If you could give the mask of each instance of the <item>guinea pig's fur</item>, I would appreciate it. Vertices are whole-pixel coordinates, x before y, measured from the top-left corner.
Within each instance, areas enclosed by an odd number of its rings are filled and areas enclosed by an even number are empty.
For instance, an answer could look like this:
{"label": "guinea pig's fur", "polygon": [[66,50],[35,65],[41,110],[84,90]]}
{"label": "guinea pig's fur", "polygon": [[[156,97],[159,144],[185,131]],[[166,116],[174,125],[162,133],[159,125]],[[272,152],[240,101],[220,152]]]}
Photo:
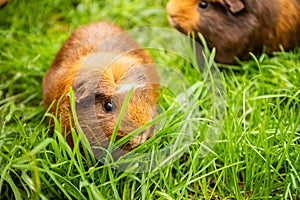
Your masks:
{"label": "guinea pig's fur", "polygon": [[280,50],[280,44],[286,50],[290,50],[300,43],[300,0],[170,0],[167,5],[168,18],[171,25],[183,33],[194,32],[200,32],[206,40],[209,49],[216,48],[216,61],[222,63],[234,63],[236,57],[243,59],[249,58],[249,52],[257,53],[261,53],[265,45],[267,53]]}
{"label": "guinea pig's fur", "polygon": [[[128,104],[117,133],[117,139],[119,139],[148,122],[156,115],[156,103],[158,84],[158,76],[152,59],[148,53],[143,49],[127,34],[121,28],[106,22],[97,22],[77,28],[65,42],[52,63],[43,80],[43,98],[46,109],[55,101],[49,112],[55,114],[57,108],[62,120],[62,124],[66,132],[70,131],[70,122],[71,110],[69,98],[69,88],[73,87],[75,96],[77,116],[80,124],[92,147],[101,145],[107,147],[113,131],[124,100],[130,88],[134,88],[134,91]],[[152,135],[153,127],[147,129],[143,132],[131,138],[127,144],[123,146],[124,149],[130,150],[143,142]],[[70,133],[66,138],[71,146],[73,142]],[[57,102],[61,97],[61,102]]]}

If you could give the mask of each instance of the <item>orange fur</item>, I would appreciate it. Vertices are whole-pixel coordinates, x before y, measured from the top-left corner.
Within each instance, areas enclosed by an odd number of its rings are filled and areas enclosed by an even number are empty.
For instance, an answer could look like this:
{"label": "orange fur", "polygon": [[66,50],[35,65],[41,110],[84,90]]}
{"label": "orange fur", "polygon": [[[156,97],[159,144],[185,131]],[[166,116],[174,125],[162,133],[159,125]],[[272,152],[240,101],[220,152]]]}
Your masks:
{"label": "orange fur", "polygon": [[[292,34],[296,32],[295,27],[299,27],[300,25],[300,15],[299,10],[296,9],[296,2],[292,0],[292,3],[291,0],[281,0],[278,2],[280,7],[279,11],[279,19],[276,28],[276,41],[279,41],[276,46],[274,46],[270,49],[274,49],[278,50],[278,43],[284,45],[282,46],[288,49],[292,48],[293,44],[292,46],[293,41],[291,41]],[[299,32],[297,37],[300,37],[300,33]],[[271,42],[270,46],[272,45],[272,41],[269,42]]]}
{"label": "orange fur", "polygon": [[[167,10],[169,14],[169,16],[172,16],[172,18],[177,20],[179,22],[178,23],[182,24],[182,28],[187,31],[190,32],[194,30],[196,24],[198,24],[199,18],[198,19],[197,8],[197,0],[188,0],[190,1],[184,0],[171,0],[173,1],[169,1],[167,5]],[[169,22],[172,23],[172,21]]]}
{"label": "orange fur", "polygon": [[[70,86],[79,91],[75,94],[76,102],[84,102],[91,95],[95,97],[95,102],[90,102],[76,105],[78,117],[80,124],[83,128],[87,127],[85,133],[91,145],[107,145],[107,139],[111,137],[113,131],[121,108],[128,91],[125,84],[137,85],[128,106],[127,111],[123,118],[118,131],[117,137],[120,138],[146,123],[154,117],[156,112],[156,103],[158,84],[158,76],[154,65],[152,59],[148,53],[144,50],[134,41],[120,28],[114,25],[104,22],[97,22],[77,28],[65,42],[46,73],[43,82],[43,97],[46,109],[53,101],[57,101],[50,110],[54,115],[57,105],[59,114],[61,114],[63,127],[68,131],[70,127],[70,107],[68,94]],[[133,137],[126,146],[126,149],[130,149],[144,142],[152,133],[152,129],[148,129],[139,135]],[[108,112],[104,110],[104,105],[106,101],[112,101],[116,107],[115,112]],[[68,141],[72,146],[72,141],[71,136],[68,136]],[[56,103],[61,96],[62,98],[61,104]],[[101,99],[96,99],[99,93]],[[104,138],[103,138],[102,131],[107,138]]]}

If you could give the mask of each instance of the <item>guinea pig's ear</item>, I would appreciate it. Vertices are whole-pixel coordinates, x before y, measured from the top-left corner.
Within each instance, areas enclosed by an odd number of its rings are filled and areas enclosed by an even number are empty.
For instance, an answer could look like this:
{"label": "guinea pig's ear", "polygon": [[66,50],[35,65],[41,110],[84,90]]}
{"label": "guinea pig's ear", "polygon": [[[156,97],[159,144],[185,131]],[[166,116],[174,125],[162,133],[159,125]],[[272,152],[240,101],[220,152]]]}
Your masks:
{"label": "guinea pig's ear", "polygon": [[245,5],[243,1],[241,0],[224,0],[227,5],[228,6],[231,13],[235,14],[242,11],[245,7]]}

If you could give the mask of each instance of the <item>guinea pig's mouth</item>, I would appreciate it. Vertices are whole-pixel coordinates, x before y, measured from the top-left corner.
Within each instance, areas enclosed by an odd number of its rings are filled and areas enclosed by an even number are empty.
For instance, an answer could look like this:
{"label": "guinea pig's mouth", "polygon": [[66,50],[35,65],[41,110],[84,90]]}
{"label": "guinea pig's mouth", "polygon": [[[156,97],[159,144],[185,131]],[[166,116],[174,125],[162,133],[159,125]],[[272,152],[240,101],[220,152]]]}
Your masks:
{"label": "guinea pig's mouth", "polygon": [[[154,129],[154,126],[151,126],[151,127],[145,130],[139,134],[133,137],[119,148],[115,149],[112,153],[114,159],[118,159],[119,157],[124,156],[124,155],[142,144],[151,137],[152,137]],[[124,137],[124,133],[123,136],[117,135],[116,137],[116,141],[117,141]]]}
{"label": "guinea pig's mouth", "polygon": [[179,23],[175,22],[177,21],[173,19],[177,17],[176,16],[168,15],[168,21],[171,26],[175,28],[179,31],[183,33],[186,33],[186,31],[181,27]]}
{"label": "guinea pig's mouth", "polygon": [[174,27],[176,24],[173,18],[175,17],[168,15],[168,21],[170,25]]}
{"label": "guinea pig's mouth", "polygon": [[150,131],[145,131],[133,137],[129,140],[129,146],[130,144],[132,148],[135,148],[140,145],[144,143],[147,139],[151,137],[152,133],[150,136],[148,132]]}
{"label": "guinea pig's mouth", "polygon": [[[139,146],[148,140],[153,134],[154,127],[150,127],[149,129],[145,130],[137,135],[133,137],[123,145],[120,148],[127,151],[130,151],[135,148]],[[121,139],[122,138],[121,136],[117,136],[116,139],[117,140]]]}

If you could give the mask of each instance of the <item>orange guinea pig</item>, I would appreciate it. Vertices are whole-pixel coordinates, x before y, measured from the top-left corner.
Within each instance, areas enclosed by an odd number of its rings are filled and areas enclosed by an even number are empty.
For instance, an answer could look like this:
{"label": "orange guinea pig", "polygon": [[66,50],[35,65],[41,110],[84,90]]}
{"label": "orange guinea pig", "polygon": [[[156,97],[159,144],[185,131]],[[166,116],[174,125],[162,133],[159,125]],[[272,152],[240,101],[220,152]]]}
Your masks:
{"label": "orange guinea pig", "polygon": [[208,46],[211,50],[214,46],[217,50],[216,57],[216,61],[222,63],[234,63],[236,57],[243,59],[249,58],[249,52],[257,53],[261,53],[265,45],[267,53],[280,50],[280,44],[286,50],[293,49],[296,45],[300,44],[300,0],[170,0],[167,5],[167,11],[170,24],[183,33],[194,32],[200,32],[206,40]]}
{"label": "orange guinea pig", "polygon": [[[116,139],[119,139],[143,125],[156,116],[156,106],[157,90],[159,86],[159,80],[155,66],[152,59],[148,53],[143,49],[126,33],[120,28],[107,22],[100,22],[90,24],[77,28],[65,42],[55,58],[43,79],[43,98],[46,109],[55,101],[54,105],[50,108],[50,113],[56,113],[57,109],[62,119],[62,124],[66,132],[70,132],[71,110],[69,98],[69,88],[72,87],[74,91],[77,115],[79,123],[92,147],[102,145],[107,148],[119,115],[120,110],[129,91],[134,90],[128,104],[124,115],[118,129]],[[122,146],[123,149],[130,150],[143,142],[152,135],[153,127],[150,127],[139,134],[131,138],[128,143]],[[68,142],[72,146],[72,137],[70,133],[67,137]]]}

